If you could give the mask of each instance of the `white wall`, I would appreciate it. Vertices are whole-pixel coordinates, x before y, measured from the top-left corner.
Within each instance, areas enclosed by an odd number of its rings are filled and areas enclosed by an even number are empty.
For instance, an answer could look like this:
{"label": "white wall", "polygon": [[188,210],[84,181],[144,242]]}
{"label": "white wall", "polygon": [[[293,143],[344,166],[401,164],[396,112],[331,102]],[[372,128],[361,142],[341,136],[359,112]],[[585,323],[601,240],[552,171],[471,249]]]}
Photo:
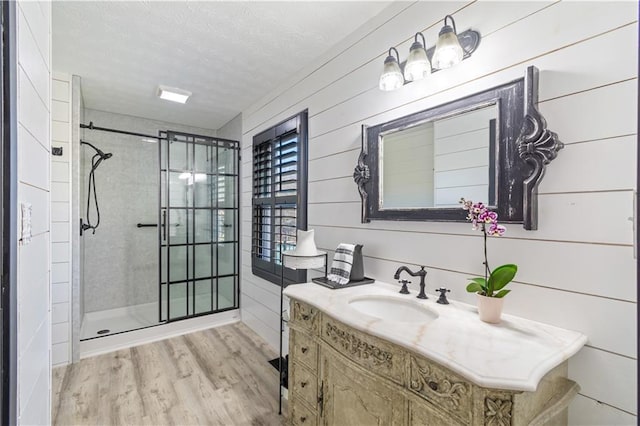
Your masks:
{"label": "white wall", "polygon": [[52,310],[52,362],[53,366],[68,364],[71,360],[71,256],[71,232],[72,228],[71,213],[71,160],[72,156],[71,131],[71,75],[63,73],[54,73],[51,86],[52,106],[52,126],[51,131],[52,147],[61,147],[63,151],[63,156],[51,156],[51,243],[52,257],[51,274],[52,284],[51,288]]}
{"label": "white wall", "polygon": [[238,115],[228,122],[223,126],[217,130],[217,136],[221,138],[233,140],[240,141],[242,137],[242,114],[238,114]]}
{"label": "white wall", "polygon": [[[400,264],[428,266],[427,289],[445,286],[452,289],[451,298],[474,303],[473,295],[465,293],[466,277],[482,273],[482,239],[465,223],[376,222],[360,224],[360,200],[352,175],[360,149],[360,125],[384,122],[522,77],[528,64],[540,68],[540,109],[566,146],[551,165],[539,189],[539,231],[526,231],[517,225],[509,226],[506,237],[489,240],[489,260],[494,264],[513,262],[521,267],[506,303],[505,312],[586,333],[589,344],[570,362],[570,375],[583,388],[570,407],[571,424],[635,424],[637,411],[636,354],[636,265],[632,244],[633,192],[636,186],[638,8],[635,2],[422,2],[394,4],[270,94],[243,112],[242,223],[242,320],[276,348],[278,343],[278,287],[251,275],[251,137],[282,119],[309,108],[309,228],[315,228],[318,247],[330,251],[343,241],[364,243],[366,275],[391,282],[394,271]],[[453,14],[460,30],[472,27],[484,36],[474,56],[453,68],[389,93],[378,91],[377,83],[387,49],[395,45],[405,59],[415,31],[423,31],[432,46],[446,14]]]}
{"label": "white wall", "polygon": [[17,349],[18,353],[17,368],[18,422],[25,425],[48,424],[50,420],[51,333],[50,266],[50,190],[52,190],[51,199],[62,196],[55,187],[50,187],[50,125],[51,113],[50,90],[51,74],[50,70],[51,6],[50,2],[35,2],[19,1],[17,5],[18,87],[18,202],[32,204],[32,239],[29,244],[19,243],[18,256],[17,310],[18,322]]}

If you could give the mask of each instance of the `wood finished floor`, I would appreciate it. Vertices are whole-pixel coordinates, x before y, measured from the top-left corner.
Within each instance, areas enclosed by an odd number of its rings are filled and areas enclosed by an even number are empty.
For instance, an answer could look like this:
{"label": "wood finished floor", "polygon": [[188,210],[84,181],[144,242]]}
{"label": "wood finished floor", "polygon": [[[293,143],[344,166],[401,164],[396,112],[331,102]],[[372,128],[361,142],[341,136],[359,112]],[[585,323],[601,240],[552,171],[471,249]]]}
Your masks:
{"label": "wood finished floor", "polygon": [[282,425],[286,420],[278,414],[277,371],[266,362],[278,356],[262,339],[241,323],[236,323],[86,359],[69,366],[54,369],[53,376],[52,420],[54,425]]}

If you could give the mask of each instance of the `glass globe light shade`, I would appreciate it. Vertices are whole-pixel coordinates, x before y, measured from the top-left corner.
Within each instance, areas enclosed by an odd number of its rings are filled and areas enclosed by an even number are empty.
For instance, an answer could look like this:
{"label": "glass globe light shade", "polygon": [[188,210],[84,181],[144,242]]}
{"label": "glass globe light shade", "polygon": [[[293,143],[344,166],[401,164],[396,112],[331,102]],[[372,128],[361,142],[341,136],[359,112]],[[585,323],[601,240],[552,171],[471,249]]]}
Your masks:
{"label": "glass globe light shade", "polygon": [[379,86],[380,90],[386,91],[390,91],[395,90],[403,86],[404,80],[398,61],[394,57],[390,55],[386,59],[384,63],[383,73],[381,74],[379,82]]}
{"label": "glass globe light shade", "polygon": [[438,39],[432,61],[435,69],[444,69],[449,68],[463,60],[463,51],[456,34],[451,27],[446,25],[441,31]]}
{"label": "glass globe light shade", "polygon": [[418,42],[414,42],[410,49],[409,56],[405,65],[404,74],[405,81],[417,81],[425,78],[431,73],[431,67],[425,50],[422,44]]}

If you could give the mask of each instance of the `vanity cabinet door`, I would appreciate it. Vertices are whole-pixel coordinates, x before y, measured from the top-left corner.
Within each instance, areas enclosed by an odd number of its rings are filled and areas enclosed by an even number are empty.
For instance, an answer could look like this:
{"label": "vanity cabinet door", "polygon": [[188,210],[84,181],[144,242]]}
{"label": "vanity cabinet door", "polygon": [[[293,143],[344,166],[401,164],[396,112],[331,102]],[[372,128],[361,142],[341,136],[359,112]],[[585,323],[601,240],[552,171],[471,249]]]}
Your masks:
{"label": "vanity cabinet door", "polygon": [[405,405],[405,399],[400,388],[390,385],[383,379],[371,375],[331,349],[323,347],[321,351],[321,384],[319,410],[319,424],[327,426],[396,425],[404,425]]}
{"label": "vanity cabinet door", "polygon": [[463,426],[463,423],[460,422],[449,416],[443,411],[439,411],[435,409],[428,403],[409,396],[409,414],[408,425],[415,426]]}

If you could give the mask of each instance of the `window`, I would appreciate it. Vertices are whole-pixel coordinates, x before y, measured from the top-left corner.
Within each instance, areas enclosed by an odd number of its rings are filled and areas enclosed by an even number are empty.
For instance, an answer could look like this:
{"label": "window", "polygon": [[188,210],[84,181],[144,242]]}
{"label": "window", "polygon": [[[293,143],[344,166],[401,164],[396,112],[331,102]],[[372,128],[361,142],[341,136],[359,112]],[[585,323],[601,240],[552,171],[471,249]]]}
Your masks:
{"label": "window", "polygon": [[[253,139],[252,265],[253,274],[277,284],[281,283],[281,252],[294,249],[296,245],[296,229],[307,229],[307,110],[257,135]],[[285,284],[306,281],[306,271],[284,269]]]}

